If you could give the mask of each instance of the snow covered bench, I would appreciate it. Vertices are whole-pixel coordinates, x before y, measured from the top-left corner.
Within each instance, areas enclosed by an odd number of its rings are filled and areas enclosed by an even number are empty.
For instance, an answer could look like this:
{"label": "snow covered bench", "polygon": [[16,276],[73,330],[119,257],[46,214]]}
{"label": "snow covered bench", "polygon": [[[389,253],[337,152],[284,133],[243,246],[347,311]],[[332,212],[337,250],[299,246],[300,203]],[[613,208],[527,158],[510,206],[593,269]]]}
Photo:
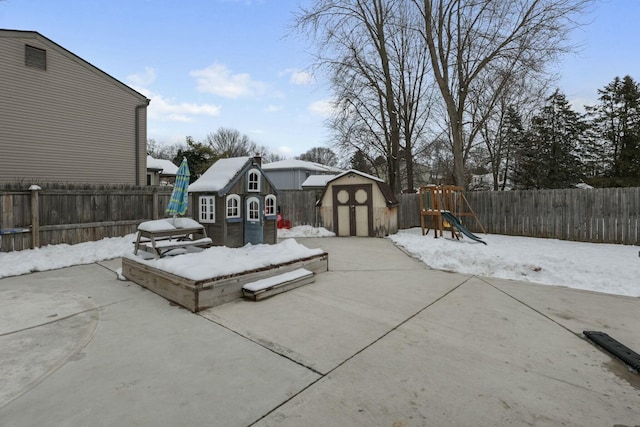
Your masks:
{"label": "snow covered bench", "polygon": [[299,269],[277,275],[245,284],[242,288],[243,297],[255,300],[260,300],[304,285],[315,281],[314,273],[304,268]]}
{"label": "snow covered bench", "polygon": [[138,227],[138,231],[134,249],[135,256],[140,249],[152,253],[155,258],[160,258],[168,252],[174,249],[181,248],[186,248],[190,246],[207,247],[212,244],[212,240],[207,237],[204,227],[196,221],[190,218],[173,218],[142,222]]}

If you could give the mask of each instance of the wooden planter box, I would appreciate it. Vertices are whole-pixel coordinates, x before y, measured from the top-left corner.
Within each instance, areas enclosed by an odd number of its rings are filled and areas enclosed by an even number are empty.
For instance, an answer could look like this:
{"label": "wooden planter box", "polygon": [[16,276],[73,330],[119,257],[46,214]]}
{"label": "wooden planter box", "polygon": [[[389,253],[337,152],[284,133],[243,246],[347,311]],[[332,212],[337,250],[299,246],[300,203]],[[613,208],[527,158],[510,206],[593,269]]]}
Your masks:
{"label": "wooden planter box", "polygon": [[215,277],[197,281],[184,278],[146,265],[129,258],[122,258],[122,272],[126,278],[177,304],[195,312],[229,302],[242,297],[242,286],[248,283],[298,269],[304,268],[318,274],[328,270],[328,252],[318,255],[268,267],[225,276]]}

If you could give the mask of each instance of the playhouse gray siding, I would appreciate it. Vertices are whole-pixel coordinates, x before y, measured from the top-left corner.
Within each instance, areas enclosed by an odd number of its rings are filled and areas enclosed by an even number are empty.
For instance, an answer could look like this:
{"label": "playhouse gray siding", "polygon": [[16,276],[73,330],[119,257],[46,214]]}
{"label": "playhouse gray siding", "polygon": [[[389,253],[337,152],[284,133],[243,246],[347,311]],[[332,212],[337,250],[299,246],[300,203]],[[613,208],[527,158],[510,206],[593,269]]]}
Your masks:
{"label": "playhouse gray siding", "polygon": [[[252,160],[246,165],[231,186],[220,192],[193,191],[189,193],[189,202],[193,209],[194,218],[199,220],[199,196],[215,196],[215,223],[201,222],[214,246],[241,247],[245,245],[245,223],[235,219],[231,221],[226,219],[226,195],[234,194],[240,196],[242,217],[246,215],[244,203],[246,198],[255,195],[263,197],[270,195],[275,195],[277,200],[276,188],[257,163]],[[263,223],[263,244],[277,244],[277,218],[269,219],[265,217]],[[260,192],[248,193],[246,187],[246,177],[247,171],[252,168],[258,168],[261,174]]]}
{"label": "playhouse gray siding", "polygon": [[[149,101],[142,95],[43,36],[35,32],[0,30],[0,142],[0,182],[23,181],[56,181],[88,183],[146,184],[146,107]],[[25,44],[46,51],[46,70],[25,65]]]}

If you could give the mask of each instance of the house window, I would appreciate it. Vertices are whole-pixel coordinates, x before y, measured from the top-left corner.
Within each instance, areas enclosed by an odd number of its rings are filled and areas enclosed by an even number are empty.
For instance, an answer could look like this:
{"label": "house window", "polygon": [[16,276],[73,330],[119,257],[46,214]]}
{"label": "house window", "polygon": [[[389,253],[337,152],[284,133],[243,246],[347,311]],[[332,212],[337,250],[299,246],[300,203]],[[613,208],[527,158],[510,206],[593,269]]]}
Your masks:
{"label": "house window", "polygon": [[227,196],[226,201],[226,215],[227,219],[232,218],[240,218],[240,196],[233,194]]}
{"label": "house window", "polygon": [[276,196],[272,195],[267,195],[265,199],[265,216],[275,216],[276,214]]}
{"label": "house window", "polygon": [[199,219],[201,223],[215,223],[215,196],[199,196]]}
{"label": "house window", "polygon": [[247,175],[247,190],[250,192],[259,192],[260,190],[260,172],[256,169],[250,169]]}
{"label": "house window", "polygon": [[27,45],[25,45],[25,65],[31,67],[37,68],[46,71],[46,50]]}
{"label": "house window", "polygon": [[249,221],[259,221],[260,219],[260,210],[259,203],[258,199],[254,197],[254,198],[249,199],[247,205],[247,216]]}

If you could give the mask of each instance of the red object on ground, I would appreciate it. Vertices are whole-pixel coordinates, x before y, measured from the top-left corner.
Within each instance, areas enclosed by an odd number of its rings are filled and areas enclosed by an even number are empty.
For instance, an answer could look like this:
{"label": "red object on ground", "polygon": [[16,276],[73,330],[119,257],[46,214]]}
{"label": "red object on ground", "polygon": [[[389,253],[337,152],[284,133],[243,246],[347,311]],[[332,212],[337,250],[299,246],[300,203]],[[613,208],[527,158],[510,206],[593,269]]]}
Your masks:
{"label": "red object on ground", "polygon": [[290,221],[286,219],[283,219],[281,215],[279,213],[277,216],[277,228],[280,229],[290,229],[291,227]]}

